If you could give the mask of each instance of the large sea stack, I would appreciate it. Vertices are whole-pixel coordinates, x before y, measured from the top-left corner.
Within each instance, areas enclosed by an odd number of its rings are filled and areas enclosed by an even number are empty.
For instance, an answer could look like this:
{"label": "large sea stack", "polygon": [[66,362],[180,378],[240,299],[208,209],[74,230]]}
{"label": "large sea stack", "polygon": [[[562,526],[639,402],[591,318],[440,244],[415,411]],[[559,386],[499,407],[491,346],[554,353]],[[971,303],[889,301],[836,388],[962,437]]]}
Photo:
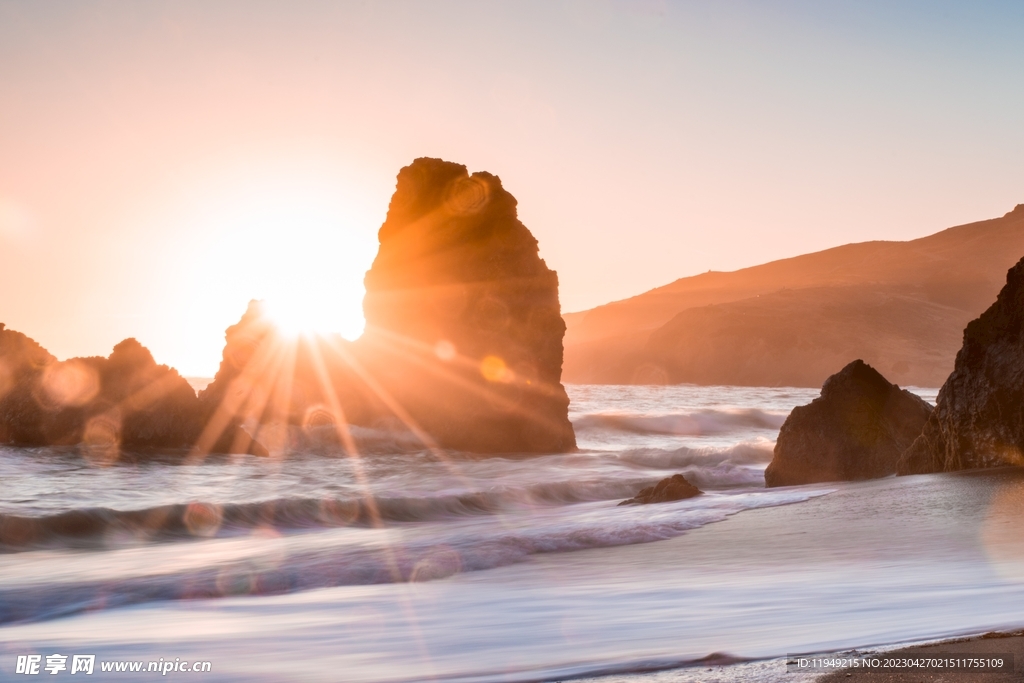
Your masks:
{"label": "large sea stack", "polygon": [[765,473],[766,486],[771,487],[823,482],[871,479],[894,474],[901,455],[920,433],[932,410],[931,406],[919,397],[888,382],[881,374],[861,360],[855,360],[825,381],[819,397],[807,405],[794,408],[782,427],[774,451],[774,456]]}
{"label": "large sea stack", "polygon": [[900,475],[1024,464],[1024,258],[1008,271],[1006,283],[994,303],[979,317],[968,324],[963,334],[963,344],[956,357],[954,370],[940,390],[936,407],[920,436],[904,454],[898,468]]}
{"label": "large sea stack", "polygon": [[515,198],[504,189],[498,177],[482,171],[469,175],[464,165],[422,157],[400,171],[385,222],[379,230],[380,249],[366,277],[364,311],[368,329],[359,344],[368,369],[395,402],[440,445],[480,453],[565,451],[575,447],[574,433],[567,415],[568,397],[560,381],[565,327],[560,312],[557,276],[538,255],[538,242],[517,217]]}
{"label": "large sea stack", "polygon": [[401,170],[385,222],[379,230],[380,250],[365,277],[365,334],[354,343],[337,337],[285,337],[257,301],[251,302],[241,321],[227,329],[222,361],[215,379],[199,396],[207,423],[195,450],[242,452],[265,445],[272,454],[302,445],[303,427],[350,424],[359,426],[408,427],[428,444],[484,454],[558,452],[575,448],[575,438],[568,416],[568,397],[560,382],[564,325],[560,312],[557,276],[538,256],[538,242],[516,216],[516,200],[488,172],[469,175],[463,165],[423,157]]}

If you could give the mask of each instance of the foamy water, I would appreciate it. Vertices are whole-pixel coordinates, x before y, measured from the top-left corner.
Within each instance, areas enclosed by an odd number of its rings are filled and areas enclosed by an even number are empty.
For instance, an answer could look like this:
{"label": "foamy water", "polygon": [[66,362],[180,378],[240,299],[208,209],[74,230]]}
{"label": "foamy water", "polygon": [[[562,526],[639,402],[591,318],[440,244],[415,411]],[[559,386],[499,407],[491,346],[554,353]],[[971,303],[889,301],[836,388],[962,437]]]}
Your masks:
{"label": "foamy water", "polygon": [[[0,575],[0,669],[13,671],[13,655],[56,648],[94,653],[110,659],[177,657],[214,661],[206,680],[532,680],[677,666],[717,652],[758,660],[799,652],[897,642],[1010,625],[1024,600],[1012,552],[995,563],[984,530],[995,500],[1020,483],[980,478],[916,477],[864,483],[764,490],[763,475],[778,428],[791,408],[818,395],[811,390],[685,387],[569,387],[581,453],[524,458],[478,458],[421,451],[403,434],[359,433],[365,454],[357,461],[338,453],[296,453],[282,462],[241,456],[185,465],[174,457],[97,469],[68,451],[6,449],[0,459],[0,512],[7,544]],[[679,471],[708,492],[699,498],[654,506],[616,507],[640,488]],[[748,665],[741,676],[783,676]]]}

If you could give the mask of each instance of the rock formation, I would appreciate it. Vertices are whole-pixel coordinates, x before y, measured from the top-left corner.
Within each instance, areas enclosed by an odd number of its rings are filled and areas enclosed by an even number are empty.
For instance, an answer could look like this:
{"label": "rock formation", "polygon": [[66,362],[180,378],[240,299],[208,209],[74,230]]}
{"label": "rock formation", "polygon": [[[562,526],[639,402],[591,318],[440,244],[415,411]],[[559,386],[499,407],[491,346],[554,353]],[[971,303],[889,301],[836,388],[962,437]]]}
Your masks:
{"label": "rock formation", "polygon": [[464,165],[422,157],[401,170],[386,219],[379,232],[380,249],[365,279],[364,309],[368,330],[358,344],[368,370],[397,404],[441,446],[483,453],[567,451],[575,447],[575,436],[567,416],[568,398],[560,380],[565,326],[560,314],[557,276],[538,255],[538,242],[517,217],[515,198],[503,188],[498,177],[482,171],[469,175]]}
{"label": "rock formation", "polygon": [[47,442],[46,412],[35,396],[38,380],[46,367],[56,362],[55,358],[36,342],[22,333],[7,329],[0,323],[0,442],[18,445],[38,445]]}
{"label": "rock formation", "polygon": [[203,430],[195,444],[195,449],[201,454],[213,452],[246,453],[254,451],[262,456],[265,452],[242,427],[242,422],[258,423],[263,417],[268,401],[278,379],[276,371],[282,360],[277,352],[280,343],[276,330],[265,315],[260,302],[251,301],[239,322],[227,328],[220,366],[212,382],[198,395],[203,421]]}
{"label": "rock formation", "polygon": [[119,425],[119,446],[128,450],[144,450],[162,448],[188,448],[195,441],[202,425],[200,407],[194,390],[176,370],[156,363],[149,350],[132,337],[116,345],[110,355],[100,367],[100,392],[90,411],[101,416],[112,426]]}
{"label": "rock formation", "polygon": [[621,502],[618,506],[647,504],[668,502],[690,498],[702,494],[700,490],[688,482],[682,474],[675,474],[658,482],[653,486],[644,488],[633,498]]}
{"label": "rock formation", "polygon": [[0,442],[23,446],[70,445],[81,444],[86,454],[106,461],[116,459],[121,449],[134,450],[189,447],[197,437],[202,423],[199,403],[194,391],[175,370],[156,363],[149,351],[134,339],[127,339],[116,345],[109,357],[75,358],[60,362],[27,336],[0,327]]}
{"label": "rock formation", "polygon": [[226,330],[222,360],[214,379],[199,395],[205,427],[195,447],[197,453],[220,452],[265,455],[271,452],[278,454],[302,445],[302,435],[289,427],[326,427],[340,420],[355,424],[372,423],[371,410],[377,408],[349,363],[354,356],[351,343],[339,337],[290,337],[283,334],[266,314],[262,302],[253,300],[240,320]]}
{"label": "rock formation", "polygon": [[464,166],[435,159],[418,159],[401,170],[386,220],[379,231],[380,249],[365,279],[367,333],[355,343],[336,337],[287,337],[278,330],[257,301],[252,302],[239,322],[227,329],[222,361],[214,379],[198,398],[174,370],[156,365],[148,351],[132,339],[120,343],[109,358],[81,358],[59,363],[27,338],[7,331],[0,338],[0,438],[26,446],[84,442],[101,450],[192,446],[193,453],[280,453],[297,446],[295,427],[313,427],[317,435],[334,425],[340,444],[347,441],[343,424],[407,426],[428,444],[481,453],[560,452],[575,449],[575,437],[567,415],[569,399],[560,381],[564,324],[560,314],[557,276],[539,257],[537,241],[517,217],[515,200],[490,173],[468,174]]}
{"label": "rock formation", "polygon": [[825,381],[820,396],[807,405],[795,407],[781,428],[772,460],[765,472],[766,486],[771,487],[823,482],[871,479],[894,474],[901,455],[920,433],[932,410],[929,404],[917,396],[890,383],[874,369],[860,360],[855,360]]}
{"label": "rock formation", "polygon": [[1008,271],[1006,281],[995,302],[979,317],[968,324],[963,335],[963,344],[957,355],[953,372],[941,388],[935,409],[924,428],[923,432],[904,454],[897,467],[900,475],[1024,464],[1024,258]]}

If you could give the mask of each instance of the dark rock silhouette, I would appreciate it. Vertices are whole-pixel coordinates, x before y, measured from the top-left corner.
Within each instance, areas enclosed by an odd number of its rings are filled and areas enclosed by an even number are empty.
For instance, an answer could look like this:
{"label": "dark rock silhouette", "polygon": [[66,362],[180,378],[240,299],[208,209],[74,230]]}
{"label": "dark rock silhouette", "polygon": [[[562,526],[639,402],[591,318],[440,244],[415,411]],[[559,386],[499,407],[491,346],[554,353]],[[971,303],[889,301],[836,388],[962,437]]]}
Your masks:
{"label": "dark rock silhouette", "polygon": [[239,322],[227,329],[221,363],[213,381],[199,395],[205,427],[195,447],[197,452],[244,453],[259,455],[282,452],[305,444],[305,438],[288,427],[317,428],[332,426],[339,418],[353,424],[368,424],[373,421],[371,410],[381,411],[351,367],[355,353],[351,343],[338,336],[291,338],[283,335],[267,315],[262,302],[252,300]]}
{"label": "dark rock silhouette", "polygon": [[263,420],[269,397],[278,378],[272,371],[280,361],[277,349],[281,344],[278,333],[265,315],[260,302],[255,300],[250,302],[239,322],[227,328],[221,362],[213,381],[198,395],[204,428],[194,446],[199,453],[251,453],[265,455],[267,451],[241,426],[248,416],[254,423]]}
{"label": "dark rock silhouette", "polygon": [[365,279],[367,333],[355,343],[337,336],[289,338],[276,328],[259,302],[253,300],[239,322],[227,329],[221,364],[213,381],[197,396],[175,370],[156,365],[148,351],[133,339],[119,344],[109,358],[79,358],[60,363],[24,335],[0,330],[0,418],[0,437],[13,444],[40,445],[83,443],[106,457],[121,447],[141,449],[189,446],[199,456],[210,452],[279,454],[308,441],[294,427],[309,428],[316,441],[333,428],[339,444],[352,447],[344,425],[401,426],[428,444],[480,453],[559,452],[575,449],[575,437],[567,415],[569,399],[560,381],[564,324],[560,314],[557,276],[538,256],[538,242],[518,219],[515,200],[491,173],[468,174],[464,166],[435,159],[418,159],[400,171],[386,220],[379,231],[380,249]]}
{"label": "dark rock silhouette", "polygon": [[364,309],[368,331],[358,343],[360,357],[386,392],[441,446],[483,453],[565,451],[575,448],[575,437],[567,415],[568,398],[560,381],[564,324],[560,314],[557,276],[538,255],[538,242],[517,218],[516,201],[502,186],[498,177],[482,171],[469,175],[464,165],[422,157],[400,171],[386,220],[379,231],[380,249],[365,279]]}
{"label": "dark rock silhouette", "polygon": [[338,337],[285,338],[268,318],[259,302],[253,301],[239,323],[227,329],[223,359],[214,381],[199,396],[207,422],[196,451],[248,452],[254,436],[274,453],[309,444],[296,427],[313,427],[317,441],[332,424],[344,446],[344,423],[362,426],[408,426],[428,444],[480,453],[566,451],[576,446],[567,414],[568,398],[560,381],[564,327],[560,314],[556,276],[538,256],[537,241],[516,217],[516,200],[488,173],[468,174],[464,166],[435,159],[418,159],[400,171],[386,220],[379,231],[380,248],[365,281],[366,334],[354,343]]}
{"label": "dark rock silhouette", "polygon": [[635,497],[621,502],[618,506],[649,504],[675,501],[695,497],[703,492],[688,482],[682,474],[675,474],[658,482],[654,486],[643,488]]}
{"label": "dark rock silhouette", "polygon": [[121,449],[140,450],[190,447],[198,435],[202,424],[199,402],[191,387],[175,370],[156,363],[149,351],[134,339],[127,339],[116,345],[109,357],[74,358],[61,363],[34,341],[19,333],[0,328],[0,441],[22,446],[81,445],[86,454],[106,461],[116,459]]}
{"label": "dark rock silhouette", "polygon": [[149,350],[132,337],[117,344],[100,369],[100,393],[91,410],[111,420],[120,419],[120,447],[129,450],[190,447],[197,437],[202,426],[200,406],[194,390],[176,370],[156,363]]}
{"label": "dark rock silhouette", "polygon": [[765,473],[766,486],[771,487],[823,482],[871,479],[894,474],[901,455],[920,433],[932,410],[929,404],[917,396],[890,383],[873,368],[857,359],[825,381],[820,396],[807,405],[794,408],[782,427],[774,451],[774,456]]}
{"label": "dark rock silhouette", "polygon": [[[994,303],[979,317],[968,324],[963,335],[963,345],[957,355],[953,372],[941,388],[935,409],[920,435],[903,455],[898,468],[900,475],[1024,464],[1024,258],[1008,271],[1005,284]],[[1017,211],[1024,213],[1024,207],[1019,206]]]}
{"label": "dark rock silhouette", "polygon": [[5,325],[0,324],[0,442],[18,445],[38,445],[46,443],[47,412],[35,397],[35,390],[39,379],[46,367],[56,362],[55,358],[36,342],[22,333],[6,329]]}

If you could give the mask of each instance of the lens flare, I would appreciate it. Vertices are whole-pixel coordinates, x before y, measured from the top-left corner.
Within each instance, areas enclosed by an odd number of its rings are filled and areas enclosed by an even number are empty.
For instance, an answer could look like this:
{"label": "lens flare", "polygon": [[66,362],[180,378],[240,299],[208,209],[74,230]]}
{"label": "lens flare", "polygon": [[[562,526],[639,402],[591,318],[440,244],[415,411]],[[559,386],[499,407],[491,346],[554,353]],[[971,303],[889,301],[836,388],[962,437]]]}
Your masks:
{"label": "lens flare", "polygon": [[41,379],[42,402],[54,408],[81,406],[92,400],[99,393],[100,383],[98,373],[84,362],[76,360],[54,363],[47,367]]}
{"label": "lens flare", "polygon": [[102,466],[108,466],[117,461],[120,455],[120,449],[122,420],[119,411],[113,410],[90,418],[85,425],[80,450],[84,458],[93,465]]}
{"label": "lens flare", "polygon": [[440,340],[435,344],[434,351],[435,355],[441,360],[447,362],[454,360],[457,354],[455,346],[450,342],[446,340]]}
{"label": "lens flare", "polygon": [[481,361],[480,368],[481,375],[488,381],[492,382],[507,383],[512,382],[515,377],[514,372],[508,367],[503,359],[499,357],[491,355],[486,357]]}
{"label": "lens flare", "polygon": [[302,424],[304,429],[309,430],[324,427],[334,427],[335,423],[334,417],[328,407],[322,404],[317,404],[307,409],[304,415]]}
{"label": "lens flare", "polygon": [[429,555],[416,563],[409,577],[409,582],[421,582],[441,579],[449,577],[461,572],[463,568],[462,558],[459,552],[447,546],[442,546],[432,550]]}
{"label": "lens flare", "polygon": [[1024,511],[1024,485],[1020,482],[1003,484],[991,499],[985,520],[980,533],[984,549],[992,567],[1003,579],[1014,582],[1024,582],[1024,536],[1020,532],[1019,522]]}
{"label": "lens flare", "polygon": [[477,213],[486,207],[490,198],[490,190],[488,184],[478,178],[470,177],[455,183],[450,187],[446,200],[446,206],[453,214],[463,216]]}
{"label": "lens flare", "polygon": [[188,505],[183,517],[183,521],[190,534],[195,536],[208,537],[215,535],[221,526],[223,513],[220,505],[193,502]]}

